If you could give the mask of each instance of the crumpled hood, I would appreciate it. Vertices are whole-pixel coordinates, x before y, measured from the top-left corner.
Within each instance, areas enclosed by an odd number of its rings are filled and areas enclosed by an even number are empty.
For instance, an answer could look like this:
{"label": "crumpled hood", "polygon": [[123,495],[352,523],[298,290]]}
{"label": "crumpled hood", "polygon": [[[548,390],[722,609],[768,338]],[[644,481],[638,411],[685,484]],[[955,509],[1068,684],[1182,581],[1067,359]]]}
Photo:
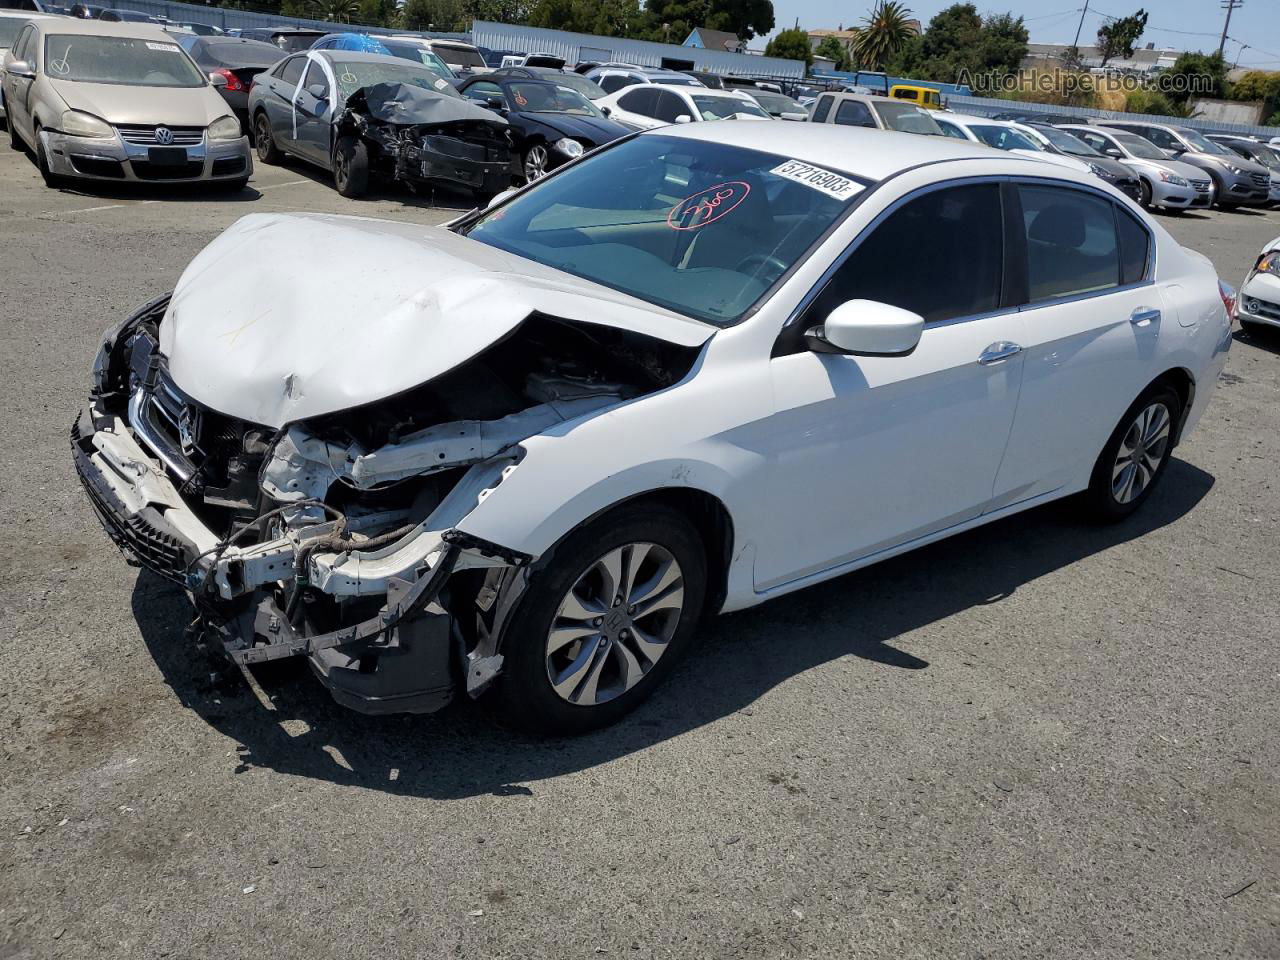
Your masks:
{"label": "crumpled hood", "polygon": [[134,86],[121,84],[99,84],[50,78],[51,85],[70,108],[90,113],[112,124],[137,124],[204,127],[230,112],[225,100],[211,86],[178,88]]}
{"label": "crumpled hood", "polygon": [[440,228],[365,218],[315,214],[253,214],[241,219],[197,255],[180,277],[161,329],[160,345],[175,383],[195,400],[225,414],[272,427],[369,403],[413,388],[451,370],[506,336],[533,312],[620,328],[692,347],[708,341],[716,328]]}

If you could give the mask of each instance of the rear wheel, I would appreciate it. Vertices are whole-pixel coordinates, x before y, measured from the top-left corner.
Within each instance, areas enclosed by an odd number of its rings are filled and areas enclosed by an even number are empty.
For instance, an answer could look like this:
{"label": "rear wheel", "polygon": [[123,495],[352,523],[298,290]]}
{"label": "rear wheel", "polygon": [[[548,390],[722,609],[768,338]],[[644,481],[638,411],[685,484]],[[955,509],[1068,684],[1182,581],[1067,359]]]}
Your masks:
{"label": "rear wheel", "polygon": [[253,124],[255,150],[259,160],[264,163],[274,165],[280,163],[283,155],[276,145],[273,138],[269,119],[264,111],[259,111]]}
{"label": "rear wheel", "polygon": [[1177,392],[1167,385],[1158,385],[1144,392],[1126,412],[1105,446],[1095,465],[1087,495],[1092,514],[1105,521],[1117,521],[1135,512],[1149,496],[1165,470],[1172,451],[1174,435],[1182,414],[1182,402]]}
{"label": "rear wheel", "polygon": [[369,171],[369,160],[367,147],[363,141],[351,135],[347,135],[340,138],[335,146],[333,165],[336,190],[344,197],[355,198],[363,196],[368,191]]}
{"label": "rear wheel", "polygon": [[531,575],[527,591],[514,614],[502,650],[505,662],[492,695],[509,722],[550,734],[577,734],[612,723],[641,703],[672,670],[693,639],[701,614],[706,588],[706,551],[695,529],[683,515],[665,506],[651,505],[624,507],[585,525],[556,546]]}

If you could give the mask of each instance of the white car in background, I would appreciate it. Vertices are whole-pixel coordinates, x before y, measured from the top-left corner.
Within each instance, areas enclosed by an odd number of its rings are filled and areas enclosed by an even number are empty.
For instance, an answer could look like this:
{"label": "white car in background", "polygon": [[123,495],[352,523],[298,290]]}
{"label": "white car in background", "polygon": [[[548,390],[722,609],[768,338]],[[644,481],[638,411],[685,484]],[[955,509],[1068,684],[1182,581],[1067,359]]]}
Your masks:
{"label": "white car in background", "polygon": [[771,120],[771,116],[748,95],[725,90],[715,90],[701,86],[688,87],[654,83],[646,83],[627,86],[594,102],[612,119],[639,129],[651,129],[668,125],[730,119]]}
{"label": "white car in background", "polygon": [[1245,331],[1255,331],[1263,327],[1280,328],[1280,236],[1265,246],[1245,278],[1237,299],[1236,315]]}
{"label": "white car in background", "polygon": [[1175,160],[1154,144],[1137,134],[1115,128],[1107,128],[1078,124],[1059,124],[1060,128],[1074,135],[1098,151],[1131,167],[1140,178],[1141,197],[1139,201],[1143,207],[1158,206],[1168,209],[1210,208],[1215,200],[1213,181],[1200,168]]}
{"label": "white car in background", "polygon": [[173,291],[118,322],[103,338],[88,402],[72,430],[73,457],[89,498],[124,553],[189,590],[207,638],[240,664],[301,655],[340,702],[366,712],[433,711],[455,697],[491,695],[521,728],[576,733],[616,720],[648,696],[693,642],[704,614],[740,610],[1005,516],[1076,493],[1094,516],[1117,521],[1139,509],[1164,476],[1173,449],[1205,412],[1231,342],[1231,323],[1213,266],[1092,176],[953,140],[818,124],[690,123],[621,139],[445,227],[323,214],[250,214],[196,256]]}
{"label": "white car in background", "polygon": [[1020,129],[1018,123],[950,113],[935,112],[934,118],[946,136],[958,139],[964,139],[1084,173],[1093,173],[1088,164],[1074,158],[1047,151],[1035,137]]}
{"label": "white car in background", "polygon": [[[0,70],[2,70],[5,55],[16,39],[26,23],[34,19],[46,19],[46,15],[27,11],[0,9]],[[0,120],[7,120],[2,83],[0,85]]]}

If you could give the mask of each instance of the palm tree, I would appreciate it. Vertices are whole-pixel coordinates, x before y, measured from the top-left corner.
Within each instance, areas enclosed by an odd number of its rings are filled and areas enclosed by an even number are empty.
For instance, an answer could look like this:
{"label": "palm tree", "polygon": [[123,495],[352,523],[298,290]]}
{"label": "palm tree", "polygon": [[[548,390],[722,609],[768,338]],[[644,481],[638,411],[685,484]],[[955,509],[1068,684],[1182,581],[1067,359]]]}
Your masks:
{"label": "palm tree", "polygon": [[319,19],[343,22],[349,22],[351,16],[359,10],[359,0],[311,0],[310,7],[317,15]]}
{"label": "palm tree", "polygon": [[877,0],[876,4],[857,32],[852,44],[852,52],[860,65],[879,70],[884,64],[909,38],[913,32],[910,26],[911,11],[896,0]]}

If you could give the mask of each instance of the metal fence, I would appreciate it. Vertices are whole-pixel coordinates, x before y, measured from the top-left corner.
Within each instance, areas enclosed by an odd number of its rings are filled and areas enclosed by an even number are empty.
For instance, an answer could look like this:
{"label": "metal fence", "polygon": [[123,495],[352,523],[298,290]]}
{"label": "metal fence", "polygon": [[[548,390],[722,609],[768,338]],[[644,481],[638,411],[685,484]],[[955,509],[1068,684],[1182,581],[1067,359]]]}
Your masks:
{"label": "metal fence", "polygon": [[1280,136],[1280,127],[1210,121],[1203,118],[1182,118],[1153,115],[1127,113],[1090,108],[1070,107],[1000,99],[951,95],[947,101],[948,106],[957,113],[987,116],[1010,112],[1032,115],[1039,114],[1067,115],[1079,118],[1083,122],[1098,119],[1126,120],[1169,124],[1188,127],[1204,132],[1229,133],[1267,138]]}
{"label": "metal fence", "polygon": [[413,34],[442,38],[469,39],[466,33],[420,32],[387,27],[283,16],[278,14],[178,2],[174,0],[128,0],[123,6],[151,16],[163,17],[179,23],[188,22],[208,24],[225,30],[282,27],[296,27],[334,32],[350,31],[382,35],[393,34]]}
{"label": "metal fence", "polygon": [[524,53],[546,53],[561,57],[571,64],[583,61],[620,61],[647,67],[661,67],[666,60],[692,63],[694,68],[718,74],[800,80],[806,75],[804,61],[734,53],[624,38],[601,36],[477,20],[472,25],[472,43],[495,50],[509,50]]}

